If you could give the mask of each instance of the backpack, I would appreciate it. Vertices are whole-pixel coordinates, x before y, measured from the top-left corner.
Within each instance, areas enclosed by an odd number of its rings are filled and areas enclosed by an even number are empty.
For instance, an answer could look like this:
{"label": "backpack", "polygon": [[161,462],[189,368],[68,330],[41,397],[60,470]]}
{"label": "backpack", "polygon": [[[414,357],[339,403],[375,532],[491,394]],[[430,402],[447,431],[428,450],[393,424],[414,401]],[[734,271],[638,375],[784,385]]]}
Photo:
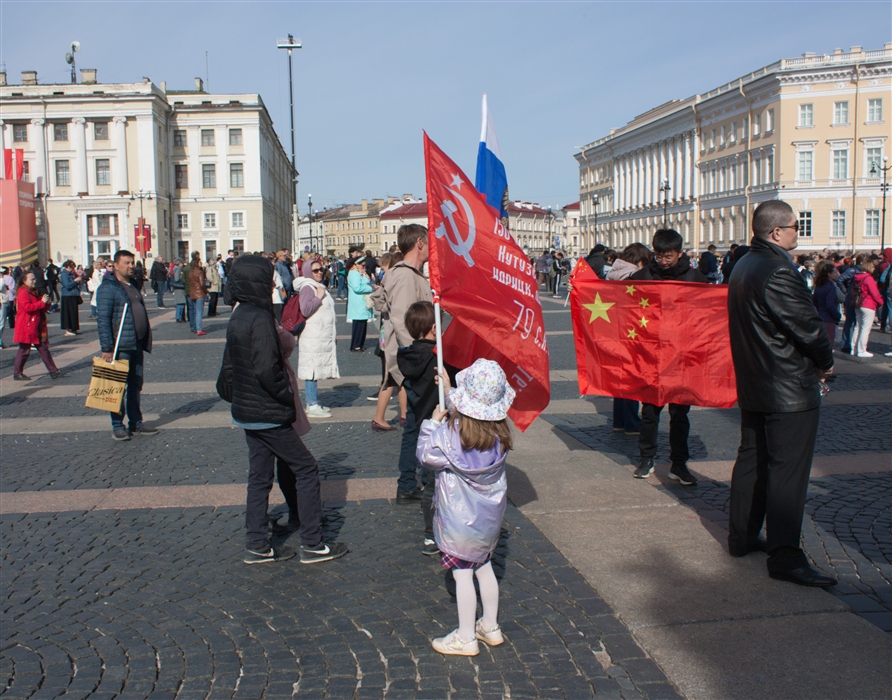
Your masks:
{"label": "backpack", "polygon": [[299,297],[299,293],[291,297],[285,305],[282,313],[281,324],[284,329],[296,336],[300,334],[305,326],[306,318],[300,308]]}
{"label": "backpack", "polygon": [[846,295],[846,305],[852,308],[861,308],[863,301],[863,297],[860,284],[853,278],[848,287]]}

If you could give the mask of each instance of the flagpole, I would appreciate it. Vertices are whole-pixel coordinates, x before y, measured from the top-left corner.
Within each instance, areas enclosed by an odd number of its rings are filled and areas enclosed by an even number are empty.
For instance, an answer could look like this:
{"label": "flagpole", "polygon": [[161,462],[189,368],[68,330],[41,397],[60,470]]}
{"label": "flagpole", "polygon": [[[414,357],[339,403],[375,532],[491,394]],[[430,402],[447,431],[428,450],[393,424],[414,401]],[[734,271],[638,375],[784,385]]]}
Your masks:
{"label": "flagpole", "polygon": [[[437,362],[437,370],[438,376],[442,374],[444,370],[442,351],[442,336],[441,309],[438,295],[434,291],[435,326],[436,334]],[[439,408],[445,411],[445,393],[442,381],[438,381],[438,388]]]}

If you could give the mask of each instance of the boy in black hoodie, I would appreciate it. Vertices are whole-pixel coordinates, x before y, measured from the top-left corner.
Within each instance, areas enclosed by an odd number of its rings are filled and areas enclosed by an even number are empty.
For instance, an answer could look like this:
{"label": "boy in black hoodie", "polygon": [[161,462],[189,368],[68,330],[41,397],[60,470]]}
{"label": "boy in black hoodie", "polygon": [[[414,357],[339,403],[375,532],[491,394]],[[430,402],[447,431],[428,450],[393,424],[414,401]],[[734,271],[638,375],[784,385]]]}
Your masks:
{"label": "boy in black hoodie", "polygon": [[[405,315],[405,325],[413,340],[411,346],[398,348],[397,361],[400,372],[404,375],[404,386],[416,420],[419,424],[424,420],[430,418],[439,400],[437,384],[435,380],[437,375],[436,341],[434,308],[431,302],[424,301],[411,304]],[[425,523],[425,536],[422,553],[431,557],[439,553],[433,534],[433,516],[432,503],[435,485],[433,473],[429,473],[422,467],[422,480],[424,484],[421,505]],[[453,372],[449,375],[454,379]]]}
{"label": "boy in black hoodie", "polygon": [[[690,259],[683,252],[683,237],[672,229],[660,229],[655,232],[652,243],[654,255],[649,265],[632,274],[628,280],[653,280],[708,283],[707,278],[699,271],[691,266]],[[690,428],[688,416],[690,406],[669,403],[670,425],[669,437],[671,468],[668,476],[686,486],[696,485],[697,480],[689,471],[686,464],[689,458],[688,439]],[[646,478],[653,473],[657,444],[659,417],[663,407],[642,402],[640,431],[638,444],[640,456],[639,465],[633,474],[637,478]]]}

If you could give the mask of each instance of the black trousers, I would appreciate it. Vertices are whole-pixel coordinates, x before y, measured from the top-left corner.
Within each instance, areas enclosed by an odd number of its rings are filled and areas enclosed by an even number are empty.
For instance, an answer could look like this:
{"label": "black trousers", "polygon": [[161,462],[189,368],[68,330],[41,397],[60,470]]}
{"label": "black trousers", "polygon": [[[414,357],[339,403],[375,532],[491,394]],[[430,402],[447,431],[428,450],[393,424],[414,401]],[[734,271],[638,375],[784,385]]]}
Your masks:
{"label": "black trousers", "polygon": [[321,542],[321,495],[317,462],[290,425],[263,430],[245,430],[249,454],[249,469],[246,512],[246,542],[247,548],[262,552],[268,544],[268,508],[269,494],[272,487],[277,459],[287,465],[293,476],[293,481],[287,480],[283,485],[281,478],[286,470],[280,470],[280,486],[284,492],[290,491],[294,497],[286,496],[291,518],[299,519],[301,545],[312,548]]}
{"label": "black trousers", "polygon": [[75,296],[63,296],[61,299],[61,311],[60,315],[61,329],[74,332],[79,330],[79,297]]}
{"label": "black trousers", "polygon": [[[669,404],[670,426],[669,434],[670,450],[670,461],[674,464],[684,465],[689,459],[688,440],[690,429],[688,414],[691,406],[674,404]],[[641,421],[639,439],[639,450],[641,459],[652,459],[656,454],[659,423],[659,419],[663,406],[657,406],[646,403],[641,403]]]}
{"label": "black trousers", "polygon": [[213,317],[217,315],[217,306],[219,294],[218,292],[210,292],[209,295],[208,310],[207,317]]}
{"label": "black trousers", "polygon": [[360,349],[364,349],[366,340],[367,328],[368,320],[352,320],[351,343],[350,348],[351,350]]}
{"label": "black trousers", "polygon": [[729,543],[743,546],[756,540],[765,522],[769,557],[767,569],[776,571],[794,568],[808,563],[800,547],[801,528],[819,420],[819,409],[792,413],[760,413],[741,410],[741,442],[732,474],[729,523]]}

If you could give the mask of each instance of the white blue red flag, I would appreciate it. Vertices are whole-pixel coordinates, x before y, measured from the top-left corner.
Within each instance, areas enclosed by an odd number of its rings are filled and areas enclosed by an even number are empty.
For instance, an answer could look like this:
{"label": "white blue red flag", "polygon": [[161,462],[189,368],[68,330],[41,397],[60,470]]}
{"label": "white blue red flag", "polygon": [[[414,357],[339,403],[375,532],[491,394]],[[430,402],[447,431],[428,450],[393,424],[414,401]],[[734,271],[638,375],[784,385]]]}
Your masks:
{"label": "white blue red flag", "polygon": [[508,228],[508,187],[506,173],[491,116],[488,111],[487,97],[484,93],[482,105],[482,122],[480,142],[478,152],[475,188],[485,196],[487,204],[497,210],[503,225]]}

